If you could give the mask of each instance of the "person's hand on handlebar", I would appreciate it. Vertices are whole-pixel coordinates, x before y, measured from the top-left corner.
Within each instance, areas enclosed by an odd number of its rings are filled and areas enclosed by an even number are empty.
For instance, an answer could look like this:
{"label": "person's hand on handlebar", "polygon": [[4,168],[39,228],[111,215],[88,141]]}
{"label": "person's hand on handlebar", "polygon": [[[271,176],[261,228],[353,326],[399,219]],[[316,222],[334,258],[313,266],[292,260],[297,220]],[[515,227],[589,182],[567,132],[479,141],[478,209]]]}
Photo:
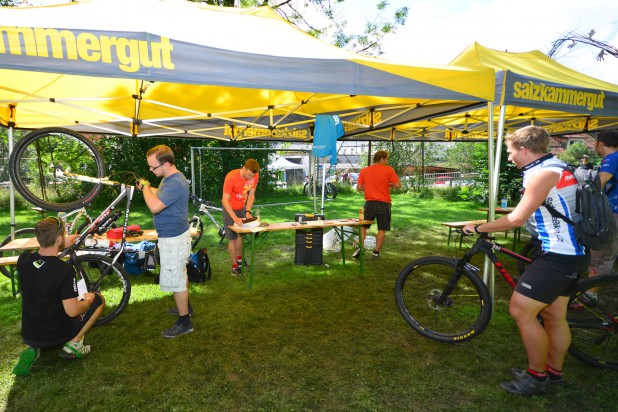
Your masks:
{"label": "person's hand on handlebar", "polygon": [[462,232],[466,235],[478,234],[487,233],[480,229],[480,227],[484,224],[468,224],[463,227]]}
{"label": "person's hand on handlebar", "polygon": [[149,181],[144,179],[140,179],[138,182],[137,187],[138,190],[143,191],[144,187],[149,186],[150,186],[150,182]]}

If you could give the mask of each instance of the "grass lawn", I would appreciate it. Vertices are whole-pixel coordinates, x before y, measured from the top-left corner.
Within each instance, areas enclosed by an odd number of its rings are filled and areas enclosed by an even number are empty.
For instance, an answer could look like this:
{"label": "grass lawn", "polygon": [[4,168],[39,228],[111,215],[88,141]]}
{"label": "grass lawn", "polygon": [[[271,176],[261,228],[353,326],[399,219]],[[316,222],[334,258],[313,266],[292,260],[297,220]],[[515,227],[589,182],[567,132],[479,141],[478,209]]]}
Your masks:
{"label": "grass lawn", "polygon": [[[366,259],[364,276],[359,275],[358,262],[351,259],[343,268],[336,253],[324,252],[324,266],[294,266],[294,237],[292,232],[277,232],[258,238],[254,287],[249,291],[240,280],[229,275],[226,247],[217,244],[218,239],[210,227],[201,243],[209,248],[214,278],[205,284],[191,286],[191,301],[195,310],[193,334],[169,340],[159,335],[175,321],[165,311],[174,304],[171,295],[160,292],[149,274],[131,277],[132,295],[128,308],[109,325],[92,329],[85,338],[93,352],[83,360],[69,362],[58,357],[56,351],[44,352],[29,377],[15,377],[10,373],[23,347],[20,337],[20,299],[12,298],[9,280],[0,278],[0,409],[60,411],[71,410],[110,411],[140,410],[275,411],[444,411],[615,410],[614,397],[607,384],[618,380],[616,372],[589,368],[568,355],[565,367],[565,385],[543,397],[521,398],[504,393],[498,383],[509,378],[508,368],[526,366],[526,358],[515,323],[508,314],[509,289],[504,282],[496,280],[496,311],[488,329],[472,342],[449,345],[427,340],[411,330],[397,312],[393,290],[398,271],[411,260],[428,255],[454,256],[460,252],[456,246],[446,247],[447,230],[440,222],[483,218],[486,214],[473,204],[395,195],[392,226],[379,260]],[[257,199],[263,221],[292,221],[295,212],[311,212],[311,204],[261,206],[281,199]],[[355,193],[341,195],[326,204],[326,218],[355,217],[363,197]],[[151,216],[138,195],[131,221],[151,228]],[[36,214],[20,209],[17,220],[20,227],[36,220]],[[8,209],[0,214],[0,227],[8,234]],[[505,258],[509,270],[515,266]]]}

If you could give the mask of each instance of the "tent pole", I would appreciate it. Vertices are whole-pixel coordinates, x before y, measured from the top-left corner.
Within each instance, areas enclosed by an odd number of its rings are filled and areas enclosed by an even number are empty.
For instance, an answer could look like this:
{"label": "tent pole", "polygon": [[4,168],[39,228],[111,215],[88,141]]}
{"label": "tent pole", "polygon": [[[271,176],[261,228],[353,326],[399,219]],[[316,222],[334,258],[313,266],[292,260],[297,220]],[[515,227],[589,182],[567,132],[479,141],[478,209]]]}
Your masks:
{"label": "tent pole", "polygon": [[425,143],[423,140],[421,143],[421,177],[420,181],[421,185],[419,188],[420,190],[420,187],[425,188]]}
{"label": "tent pole", "polygon": [[[14,187],[13,183],[11,179],[9,179],[10,183],[9,188],[10,217],[10,229],[11,239],[14,240],[15,238],[16,223],[15,222],[15,200]],[[11,105],[10,108],[10,112],[8,134],[8,154],[10,158],[13,147],[14,113],[15,107]]]}
{"label": "tent pole", "polygon": [[190,155],[191,169],[191,178],[192,194],[194,195],[196,194],[195,165],[195,159],[194,152],[195,148],[191,146],[190,150],[191,156]]}
{"label": "tent pole", "polygon": [[500,112],[498,124],[497,136],[497,140],[495,150],[495,157],[494,172],[492,184],[494,185],[494,202],[497,204],[498,189],[499,181],[500,168],[502,147],[503,145],[503,136],[505,116],[505,110],[506,108],[503,104],[500,108]]}
{"label": "tent pole", "polygon": [[[493,118],[493,102],[488,102],[488,142],[487,140],[488,150],[489,191],[488,208],[488,220],[490,221],[494,220],[495,212],[495,188],[493,184],[493,178],[492,174],[494,170],[494,165],[495,161],[494,154],[494,136],[493,129],[494,131]],[[485,257],[484,261],[483,280],[489,286],[492,303],[494,300],[494,288],[495,272],[494,267],[488,257]]]}
{"label": "tent pole", "polygon": [[326,172],[326,163],[324,159],[322,166],[322,182],[321,201],[321,213],[324,214],[325,190],[326,182],[326,180],[325,182]]}

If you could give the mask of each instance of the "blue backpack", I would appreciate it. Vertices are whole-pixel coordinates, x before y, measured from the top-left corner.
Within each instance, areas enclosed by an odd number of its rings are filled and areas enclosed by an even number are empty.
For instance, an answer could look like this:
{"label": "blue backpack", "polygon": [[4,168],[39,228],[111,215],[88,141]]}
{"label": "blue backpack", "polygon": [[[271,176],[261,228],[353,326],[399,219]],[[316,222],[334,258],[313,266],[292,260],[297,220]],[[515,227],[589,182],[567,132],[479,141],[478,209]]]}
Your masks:
{"label": "blue backpack", "polygon": [[210,279],[212,275],[212,271],[207,248],[201,248],[196,252],[191,255],[187,263],[187,275],[190,283],[202,283]]}

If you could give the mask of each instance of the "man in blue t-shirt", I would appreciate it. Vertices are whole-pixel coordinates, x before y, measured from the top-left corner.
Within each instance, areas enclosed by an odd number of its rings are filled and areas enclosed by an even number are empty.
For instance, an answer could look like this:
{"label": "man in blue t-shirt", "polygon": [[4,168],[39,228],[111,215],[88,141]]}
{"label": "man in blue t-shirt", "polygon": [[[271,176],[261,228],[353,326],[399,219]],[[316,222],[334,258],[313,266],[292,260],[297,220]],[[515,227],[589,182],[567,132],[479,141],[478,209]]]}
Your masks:
{"label": "man in blue t-shirt", "polygon": [[[618,222],[618,143],[618,130],[609,130],[598,133],[595,148],[598,155],[603,157],[599,170],[599,175],[601,183],[613,209],[614,219]],[[591,261],[589,269],[589,275],[594,276],[598,274],[607,274],[611,272],[618,253],[618,239],[615,239],[613,243],[607,245],[600,250],[591,250]]]}
{"label": "man in blue t-shirt", "polygon": [[164,145],[159,145],[149,149],[146,155],[149,168],[157,177],[164,177],[158,188],[153,188],[147,180],[141,180],[138,187],[142,190],[146,205],[154,215],[154,223],[158,236],[158,241],[160,260],[160,290],[173,293],[176,307],[167,312],[178,315],[178,320],[173,326],[162,333],[162,337],[171,338],[193,332],[193,325],[190,317],[192,310],[189,303],[188,281],[186,269],[186,264],[191,252],[191,241],[188,218],[189,185],[187,180],[181,172],[175,167],[175,158],[171,149]]}

